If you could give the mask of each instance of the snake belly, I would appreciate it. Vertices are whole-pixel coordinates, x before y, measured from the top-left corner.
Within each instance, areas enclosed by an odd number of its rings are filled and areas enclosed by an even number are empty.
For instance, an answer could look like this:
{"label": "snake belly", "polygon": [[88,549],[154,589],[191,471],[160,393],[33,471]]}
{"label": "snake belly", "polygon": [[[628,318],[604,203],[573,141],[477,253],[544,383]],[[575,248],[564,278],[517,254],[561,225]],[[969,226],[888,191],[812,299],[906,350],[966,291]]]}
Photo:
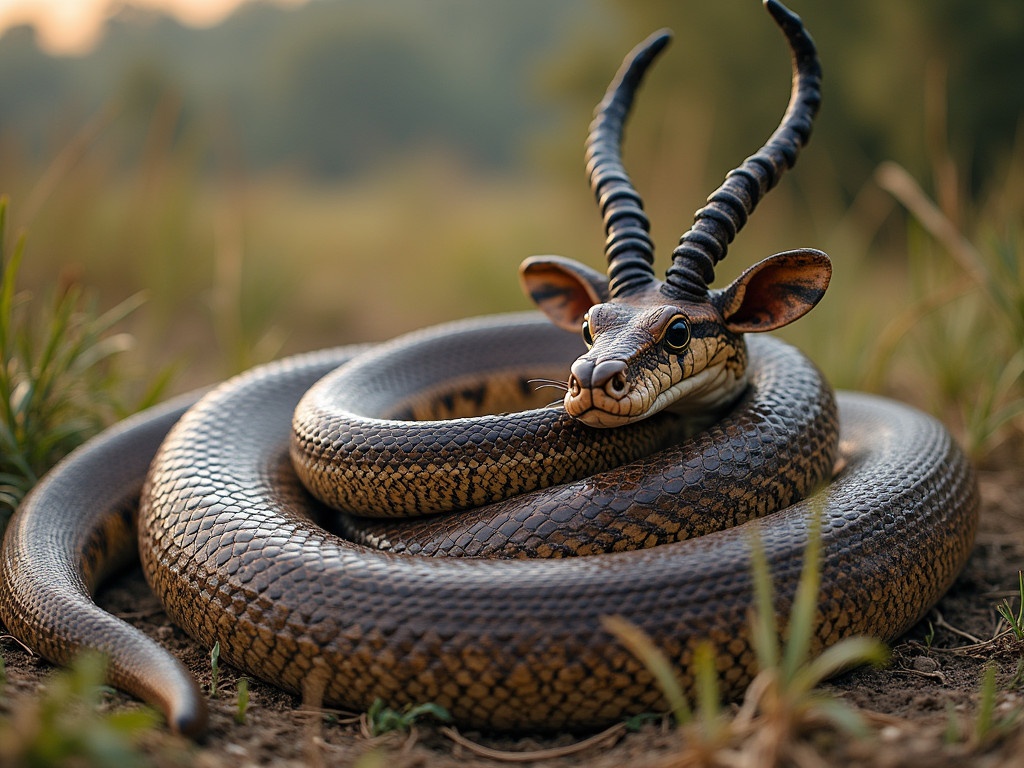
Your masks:
{"label": "snake belly", "polygon": [[[841,472],[814,498],[734,527],[653,548],[558,560],[501,560],[416,557],[371,549],[331,534],[310,519],[311,499],[285,470],[292,409],[313,382],[352,356],[344,349],[282,361],[246,374],[208,395],[182,417],[158,452],[146,482],[139,514],[139,547],[145,573],[173,621],[206,646],[219,642],[225,660],[308,699],[365,709],[378,696],[394,707],[433,700],[466,726],[524,730],[592,726],[663,706],[650,674],[602,627],[602,617],[616,614],[638,625],[674,661],[685,689],[693,687],[690,663],[696,646],[711,641],[726,694],[738,694],[757,671],[746,623],[751,602],[750,533],[757,531],[772,570],[778,612],[788,611],[802,562],[811,503],[821,507],[823,556],[821,591],[812,652],[857,633],[892,639],[910,627],[948,588],[970,553],[977,521],[978,493],[971,467],[940,423],[910,408],[867,395],[839,394]],[[60,570],[98,571],[106,554],[65,533],[81,526],[73,498],[79,485],[92,499],[139,482],[141,460],[118,466],[113,457],[152,450],[153,436],[173,420],[165,411],[157,425],[145,416],[69,459],[24,506],[7,534],[0,563],[0,619],[22,639],[45,653],[59,630],[58,646],[109,648],[115,683],[161,707],[179,730],[200,728],[202,703],[158,645],[125,647],[126,624],[99,622],[87,595],[92,583],[78,575],[66,585],[54,577]],[[40,538],[41,509],[63,537],[59,547]],[[108,471],[94,480],[80,466],[90,461]]]}

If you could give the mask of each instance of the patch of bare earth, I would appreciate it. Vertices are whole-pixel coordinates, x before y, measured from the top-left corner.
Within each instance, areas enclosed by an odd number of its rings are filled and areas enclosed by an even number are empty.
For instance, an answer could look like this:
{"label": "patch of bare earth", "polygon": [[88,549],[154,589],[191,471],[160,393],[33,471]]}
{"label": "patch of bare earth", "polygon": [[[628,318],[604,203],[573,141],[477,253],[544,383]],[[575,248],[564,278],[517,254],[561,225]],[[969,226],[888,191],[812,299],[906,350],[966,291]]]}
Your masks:
{"label": "patch of bare earth", "polygon": [[[983,501],[980,534],[966,569],[938,606],[892,648],[892,663],[885,669],[858,669],[826,685],[828,691],[865,711],[869,734],[856,737],[825,727],[804,735],[807,749],[800,752],[809,765],[918,766],[1007,766],[1024,764],[1024,724],[995,729],[979,742],[977,728],[981,683],[986,665],[996,666],[995,723],[1024,710],[1024,644],[1008,636],[992,642],[1000,627],[996,605],[1016,594],[1018,570],[1024,569],[1024,477],[1019,469],[1024,446],[1007,444],[979,472]],[[250,683],[250,701],[243,725],[236,722],[238,671],[221,665],[219,695],[211,700],[211,729],[199,745],[157,730],[147,735],[141,749],[159,766],[349,765],[371,752],[382,759],[364,758],[364,765],[396,768],[499,765],[510,753],[541,752],[520,765],[653,766],[680,764],[681,736],[664,722],[650,722],[634,733],[619,727],[597,743],[581,749],[574,746],[593,733],[513,738],[474,733],[462,734],[499,752],[494,756],[479,755],[455,741],[439,725],[418,724],[411,733],[394,733],[371,739],[353,713],[306,710],[297,699],[259,682]],[[176,651],[206,686],[210,680],[209,649],[201,648],[170,623],[137,569],[120,576],[101,593],[100,603]],[[36,695],[53,668],[8,639],[0,641],[8,681],[0,697],[0,710],[9,716]],[[139,706],[121,694],[111,694],[106,707]]]}

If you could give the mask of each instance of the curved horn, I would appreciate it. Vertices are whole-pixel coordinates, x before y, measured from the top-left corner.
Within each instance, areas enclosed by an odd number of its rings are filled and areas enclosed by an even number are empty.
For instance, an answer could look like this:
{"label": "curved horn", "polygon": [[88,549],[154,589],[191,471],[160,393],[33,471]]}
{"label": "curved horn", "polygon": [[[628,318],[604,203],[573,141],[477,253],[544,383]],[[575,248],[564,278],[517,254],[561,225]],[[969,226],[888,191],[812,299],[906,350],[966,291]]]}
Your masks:
{"label": "curved horn", "polygon": [[777,129],[759,151],[727,175],[725,182],[708,198],[707,205],[696,212],[694,224],[680,239],[680,243],[673,253],[673,263],[666,273],[666,293],[678,298],[701,299],[707,295],[707,286],[714,280],[714,267],[726,254],[728,246],[764,194],[773,188],[783,173],[794,165],[799,152],[809,139],[813,119],[820,104],[821,69],[814,43],[805,30],[800,18],[775,0],[764,0],[765,7],[785,34],[791,48],[793,61],[793,83],[788,107]]}
{"label": "curved horn", "polygon": [[607,236],[605,248],[611,297],[629,294],[656,279],[653,269],[653,246],[649,233],[649,221],[643,210],[641,198],[634,188],[623,166],[621,158],[621,142],[624,123],[632,104],[634,95],[648,67],[671,39],[671,33],[663,30],[651,35],[627,56],[595,112],[586,143],[586,161],[591,187],[598,200]]}

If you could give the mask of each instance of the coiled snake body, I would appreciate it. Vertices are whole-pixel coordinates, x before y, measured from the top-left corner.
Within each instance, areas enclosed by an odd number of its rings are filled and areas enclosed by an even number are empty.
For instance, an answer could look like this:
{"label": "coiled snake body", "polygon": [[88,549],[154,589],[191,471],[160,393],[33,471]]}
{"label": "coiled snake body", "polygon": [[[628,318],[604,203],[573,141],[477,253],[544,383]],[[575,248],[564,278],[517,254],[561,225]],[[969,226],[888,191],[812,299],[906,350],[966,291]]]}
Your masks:
{"label": "coiled snake body", "polygon": [[[503,316],[447,326],[353,360],[345,389],[372,427],[364,433],[305,418],[317,402],[292,412],[313,383],[363,350],[347,348],[290,359],[251,371],[192,403],[173,403],[117,426],[68,458],[35,489],[10,525],[0,556],[0,618],[9,630],[49,658],[62,663],[83,647],[108,654],[110,682],[160,706],[174,729],[193,733],[204,727],[204,703],[189,673],[159,645],[92,604],[90,590],[132,549],[134,500],[147,473],[138,520],[139,548],[146,576],[176,624],[248,672],[310,698],[363,709],[379,696],[392,706],[434,700],[465,725],[516,729],[596,725],[662,705],[650,675],[603,627],[602,617],[618,614],[639,626],[674,661],[685,688],[692,684],[691,658],[698,643],[711,642],[725,692],[738,693],[757,670],[746,626],[751,601],[750,534],[757,531],[770,564],[780,613],[787,610],[802,563],[811,507],[821,509],[822,583],[812,651],[859,632],[890,639],[907,629],[950,585],[969,554],[977,522],[977,492],[972,469],[940,423],[912,409],[867,395],[832,394],[812,365],[791,348],[767,338],[746,345],[741,334],[787,323],[813,306],[828,279],[823,254],[803,251],[763,261],[724,291],[709,293],[702,283],[732,237],[706,234],[757,202],[734,181],[758,177],[746,164],[733,173],[684,238],[664,284],[652,279],[639,203],[604,136],[617,135],[638,77],[664,39],[635,52],[595,119],[588,164],[609,231],[609,287],[563,260],[532,261],[523,269],[528,288],[548,314],[583,329],[587,346],[535,316]],[[428,527],[347,519],[341,525],[388,552],[331,534],[332,514],[308,495],[292,470],[321,479],[325,453],[347,453],[351,463],[311,490],[331,502],[340,484],[352,512],[390,514],[399,504],[483,498],[498,485],[516,486],[555,444],[572,468],[564,473],[557,460],[540,489],[476,512],[467,520],[448,514]],[[613,431],[575,425],[560,408],[533,412],[530,430],[514,417],[489,417],[425,455],[404,415],[441,415],[461,399],[484,403],[500,385],[537,405],[526,380],[555,366],[572,369],[564,409],[590,424],[630,423]],[[616,355],[623,344],[639,351],[639,366],[672,389],[686,379],[684,403],[726,414],[714,424],[680,440],[677,413],[637,420],[629,409],[641,401],[645,417],[667,404]],[[780,130],[753,166],[775,163],[772,181],[790,165],[809,128],[809,118],[792,103]],[[799,78],[793,93],[816,104],[816,82],[800,20],[768,2],[794,48]],[[385,507],[354,485],[371,447],[395,471],[377,484]],[[459,452],[468,445],[498,453],[498,468],[481,469]],[[830,481],[812,500],[796,501],[822,479]],[[709,237],[721,242],[693,258]],[[449,475],[452,486],[422,482]],[[417,557],[410,552],[471,557]]]}

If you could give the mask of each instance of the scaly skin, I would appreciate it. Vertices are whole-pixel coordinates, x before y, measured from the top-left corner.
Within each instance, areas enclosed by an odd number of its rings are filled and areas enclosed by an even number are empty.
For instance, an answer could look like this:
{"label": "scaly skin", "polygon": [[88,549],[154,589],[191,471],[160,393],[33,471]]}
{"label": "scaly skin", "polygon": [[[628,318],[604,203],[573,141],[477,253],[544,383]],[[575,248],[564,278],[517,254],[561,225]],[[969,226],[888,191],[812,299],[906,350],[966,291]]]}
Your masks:
{"label": "scaly skin", "polygon": [[[724,690],[736,695],[757,670],[746,623],[751,602],[750,533],[759,532],[771,567],[781,613],[789,609],[801,565],[810,505],[802,502],[728,530],[650,549],[547,561],[407,557],[376,551],[341,540],[307,520],[309,499],[283,472],[293,408],[305,389],[348,356],[344,350],[285,361],[258,369],[213,392],[182,418],[157,454],[144,495],[138,536],[145,573],[173,620],[208,648],[219,641],[224,659],[258,677],[315,699],[361,710],[379,696],[392,706],[434,700],[466,726],[521,729],[598,725],[663,705],[650,676],[601,626],[602,616],[619,615],[637,624],[672,658],[686,690],[692,688],[692,652],[700,642],[711,641]],[[857,633],[892,639],[912,625],[946,590],[969,555],[977,521],[977,489],[971,468],[941,425],[915,410],[874,397],[839,395],[841,455],[847,466],[822,493],[822,582],[812,652]],[[100,648],[110,653],[113,682],[165,710],[173,727],[190,733],[202,727],[202,700],[170,655],[153,643],[135,645],[134,630],[95,607],[78,572],[101,572],[111,548],[89,544],[95,520],[117,515],[121,504],[96,512],[102,500],[132,494],[161,432],[172,418],[165,413],[141,418],[75,454],[29,497],[6,536],[0,563],[0,618],[11,632],[43,654],[63,664],[79,648]],[[732,428],[726,416],[716,454],[702,454],[699,463],[722,462],[745,447],[751,432]],[[794,392],[793,412],[809,405]],[[766,413],[768,419],[791,419],[793,414]]]}

